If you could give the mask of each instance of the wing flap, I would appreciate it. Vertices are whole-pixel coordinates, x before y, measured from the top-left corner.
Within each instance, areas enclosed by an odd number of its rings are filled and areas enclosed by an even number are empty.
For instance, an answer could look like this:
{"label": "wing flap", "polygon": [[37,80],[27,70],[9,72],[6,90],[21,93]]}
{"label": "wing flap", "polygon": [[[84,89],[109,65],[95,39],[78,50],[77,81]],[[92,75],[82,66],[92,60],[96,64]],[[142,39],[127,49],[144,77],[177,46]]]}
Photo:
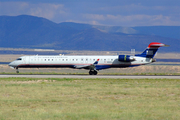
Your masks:
{"label": "wing flap", "polygon": [[75,65],[74,67],[78,69],[87,68],[85,69],[95,70],[96,68],[97,63],[98,65],[99,59],[97,59],[98,60],[93,63],[94,64],[84,65]]}
{"label": "wing flap", "polygon": [[75,65],[74,67],[78,69],[86,68],[87,67],[91,65]]}

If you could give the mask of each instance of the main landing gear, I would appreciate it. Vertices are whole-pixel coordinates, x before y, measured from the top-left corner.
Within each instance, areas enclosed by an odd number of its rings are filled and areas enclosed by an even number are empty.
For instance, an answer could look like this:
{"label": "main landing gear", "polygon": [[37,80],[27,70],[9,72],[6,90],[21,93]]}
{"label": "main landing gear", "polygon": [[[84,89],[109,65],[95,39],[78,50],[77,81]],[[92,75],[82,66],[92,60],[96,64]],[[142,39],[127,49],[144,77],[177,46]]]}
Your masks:
{"label": "main landing gear", "polygon": [[16,73],[19,73],[18,67],[16,67]]}
{"label": "main landing gear", "polygon": [[90,70],[89,73],[89,75],[97,75],[98,72],[95,70]]}

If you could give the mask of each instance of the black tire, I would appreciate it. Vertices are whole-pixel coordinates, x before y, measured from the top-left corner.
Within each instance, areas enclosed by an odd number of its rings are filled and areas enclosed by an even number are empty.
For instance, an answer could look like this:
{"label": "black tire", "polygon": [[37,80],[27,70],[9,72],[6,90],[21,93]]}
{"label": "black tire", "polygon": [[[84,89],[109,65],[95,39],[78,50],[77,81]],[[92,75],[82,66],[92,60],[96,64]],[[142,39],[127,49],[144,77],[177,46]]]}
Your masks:
{"label": "black tire", "polygon": [[92,72],[95,74],[93,75],[97,75],[98,72],[96,71]]}
{"label": "black tire", "polygon": [[93,71],[89,71],[89,75],[93,75]]}

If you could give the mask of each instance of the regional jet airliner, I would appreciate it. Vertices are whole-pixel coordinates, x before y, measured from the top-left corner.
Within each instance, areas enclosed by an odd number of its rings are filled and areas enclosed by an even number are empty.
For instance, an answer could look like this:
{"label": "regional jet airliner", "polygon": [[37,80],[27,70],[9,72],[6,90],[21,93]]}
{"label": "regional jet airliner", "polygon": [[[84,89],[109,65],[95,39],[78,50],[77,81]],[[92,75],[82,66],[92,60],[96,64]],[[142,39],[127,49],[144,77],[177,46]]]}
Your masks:
{"label": "regional jet airliner", "polygon": [[97,75],[98,71],[103,69],[114,68],[121,68],[138,66],[148,64],[156,61],[155,60],[154,58],[153,58],[157,51],[159,47],[165,46],[169,46],[164,44],[156,42],[153,42],[149,44],[149,45],[142,54],[136,54],[132,56],[128,55],[105,56],[38,56],[40,55],[32,56],[23,56],[17,59],[9,64],[10,67],[16,69],[16,72],[19,73],[18,67],[19,68],[68,68],[81,69],[85,69],[89,70],[89,75]]}

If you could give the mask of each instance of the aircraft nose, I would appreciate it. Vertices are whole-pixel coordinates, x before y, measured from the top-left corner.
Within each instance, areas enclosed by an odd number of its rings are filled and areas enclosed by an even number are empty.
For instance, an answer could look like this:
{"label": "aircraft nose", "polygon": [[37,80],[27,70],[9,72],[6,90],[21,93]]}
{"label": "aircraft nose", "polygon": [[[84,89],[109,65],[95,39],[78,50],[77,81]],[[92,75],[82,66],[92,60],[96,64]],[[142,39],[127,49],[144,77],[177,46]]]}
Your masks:
{"label": "aircraft nose", "polygon": [[11,62],[7,65],[12,66],[12,62]]}
{"label": "aircraft nose", "polygon": [[14,66],[14,62],[12,62],[8,64],[10,65],[8,66],[13,67]]}

